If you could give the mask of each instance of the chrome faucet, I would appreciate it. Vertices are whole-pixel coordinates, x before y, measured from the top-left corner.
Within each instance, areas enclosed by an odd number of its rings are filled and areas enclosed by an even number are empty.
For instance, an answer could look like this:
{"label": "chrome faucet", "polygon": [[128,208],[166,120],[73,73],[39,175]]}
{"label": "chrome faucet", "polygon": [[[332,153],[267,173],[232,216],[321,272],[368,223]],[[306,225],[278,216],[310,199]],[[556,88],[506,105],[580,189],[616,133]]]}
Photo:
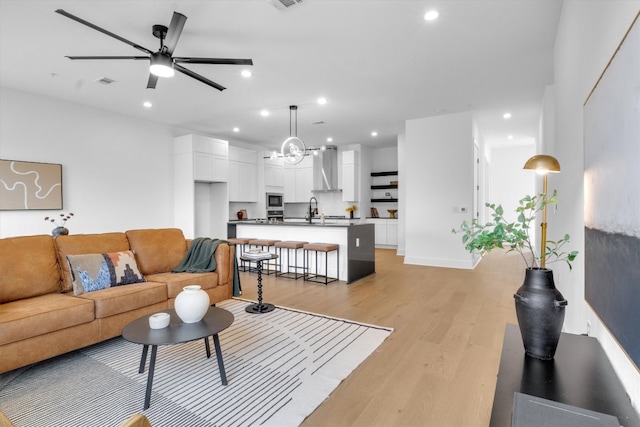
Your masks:
{"label": "chrome faucet", "polygon": [[[317,201],[316,197],[312,196],[309,201],[308,221],[310,225],[312,222],[312,220],[315,212],[317,212],[318,201]],[[315,201],[315,211],[312,207],[312,201]]]}

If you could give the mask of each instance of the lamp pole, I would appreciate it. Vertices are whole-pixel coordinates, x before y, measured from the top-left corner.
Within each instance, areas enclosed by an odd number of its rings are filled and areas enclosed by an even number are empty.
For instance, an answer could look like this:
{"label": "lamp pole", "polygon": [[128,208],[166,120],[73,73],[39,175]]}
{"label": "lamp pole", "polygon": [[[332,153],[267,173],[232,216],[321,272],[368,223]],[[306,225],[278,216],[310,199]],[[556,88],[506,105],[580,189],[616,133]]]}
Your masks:
{"label": "lamp pole", "polygon": [[547,190],[547,174],[548,173],[544,172],[543,177],[543,192],[545,200],[545,204],[543,207],[543,216],[541,224],[541,268],[544,269],[545,267],[546,261],[545,257],[546,253],[546,243],[547,221],[547,208],[546,204]]}
{"label": "lamp pole", "polygon": [[543,216],[541,224],[541,251],[540,249],[541,259],[540,263],[541,268],[545,268],[546,262],[546,242],[547,220],[547,208],[546,204],[547,190],[547,176],[549,172],[560,172],[560,166],[558,161],[554,157],[547,155],[535,155],[526,162],[523,169],[534,170],[543,175],[543,196],[545,200],[545,203],[543,207]]}

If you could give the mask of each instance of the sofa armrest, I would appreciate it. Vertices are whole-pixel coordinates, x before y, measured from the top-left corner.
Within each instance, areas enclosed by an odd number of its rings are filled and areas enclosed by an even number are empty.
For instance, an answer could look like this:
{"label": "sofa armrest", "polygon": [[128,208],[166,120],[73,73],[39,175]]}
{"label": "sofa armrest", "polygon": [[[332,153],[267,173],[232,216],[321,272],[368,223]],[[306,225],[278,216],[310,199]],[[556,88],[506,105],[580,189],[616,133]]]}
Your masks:
{"label": "sofa armrest", "polygon": [[227,243],[220,243],[216,249],[214,256],[217,265],[218,279],[218,285],[233,284],[233,276],[235,257],[235,246]]}

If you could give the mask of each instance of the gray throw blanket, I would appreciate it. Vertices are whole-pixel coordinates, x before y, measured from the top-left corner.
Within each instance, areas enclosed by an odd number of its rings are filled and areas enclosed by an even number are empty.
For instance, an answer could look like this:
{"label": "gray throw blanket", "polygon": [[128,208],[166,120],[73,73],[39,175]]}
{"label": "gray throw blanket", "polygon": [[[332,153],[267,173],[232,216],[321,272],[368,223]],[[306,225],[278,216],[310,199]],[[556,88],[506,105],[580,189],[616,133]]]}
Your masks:
{"label": "gray throw blanket", "polygon": [[[229,244],[227,241],[218,239],[204,238],[195,238],[192,242],[186,254],[178,266],[171,271],[174,273],[184,272],[191,273],[198,273],[211,272],[216,270],[217,266],[214,255],[215,251],[220,243]],[[238,270],[237,260],[234,256],[233,287],[233,296],[240,296],[242,292]]]}

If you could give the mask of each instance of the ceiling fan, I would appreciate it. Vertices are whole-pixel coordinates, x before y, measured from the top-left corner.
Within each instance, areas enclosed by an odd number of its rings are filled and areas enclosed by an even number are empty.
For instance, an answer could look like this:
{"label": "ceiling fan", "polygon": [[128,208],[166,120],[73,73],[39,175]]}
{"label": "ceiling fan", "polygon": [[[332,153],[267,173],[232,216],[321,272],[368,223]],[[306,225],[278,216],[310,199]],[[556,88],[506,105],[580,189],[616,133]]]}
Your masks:
{"label": "ceiling fan", "polygon": [[150,60],[150,71],[147,88],[155,89],[159,77],[172,77],[176,70],[203,83],[222,91],[225,87],[202,76],[180,65],[180,63],[205,64],[248,65],[253,65],[252,59],[212,58],[184,57],[176,57],[172,56],[188,17],[174,11],[169,27],[162,25],[152,25],[152,34],[160,40],[160,49],[156,52],[152,51],[61,9],[57,9],[55,12],[114,38],[150,55],[148,56],[66,56],[72,60]]}

